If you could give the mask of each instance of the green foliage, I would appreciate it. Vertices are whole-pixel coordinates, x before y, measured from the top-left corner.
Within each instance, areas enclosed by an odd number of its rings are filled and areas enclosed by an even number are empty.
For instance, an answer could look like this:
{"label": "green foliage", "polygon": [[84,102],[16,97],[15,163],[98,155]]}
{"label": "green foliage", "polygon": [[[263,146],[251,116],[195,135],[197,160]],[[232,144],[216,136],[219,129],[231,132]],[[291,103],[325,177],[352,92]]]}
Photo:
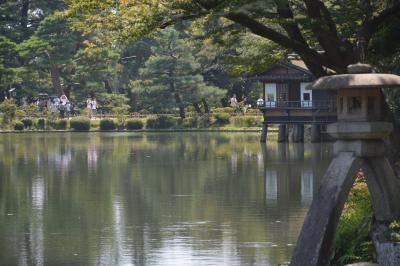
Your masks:
{"label": "green foliage", "polygon": [[4,36],[0,36],[0,93],[4,93],[10,85],[12,85],[16,79],[17,67],[16,55],[17,55],[16,47],[16,43]]}
{"label": "green foliage", "polygon": [[100,120],[91,120],[90,122],[91,124],[91,128],[94,128],[98,129],[100,126]]}
{"label": "green foliage", "polygon": [[185,128],[197,128],[198,124],[198,117],[196,116],[191,116],[193,117],[188,117],[184,119],[183,118],[182,125]]}
{"label": "green foliage", "polygon": [[89,119],[85,117],[75,117],[70,120],[70,128],[77,131],[89,131],[90,129],[91,124],[90,123],[90,119]]}
{"label": "green foliage", "polygon": [[18,109],[18,107],[15,113],[16,118],[17,117],[21,117],[26,115],[25,111],[21,109]]}
{"label": "green foliage", "polygon": [[37,125],[36,125],[38,129],[42,129],[41,130],[45,129],[47,122],[46,124],[46,119],[42,118],[39,118],[37,121]]}
{"label": "green foliage", "polygon": [[366,183],[362,179],[358,179],[354,185],[350,193],[338,225],[334,248],[334,253],[330,265],[342,265],[357,262],[372,260],[372,252],[373,246],[369,235],[371,220],[371,202],[370,197]]}
{"label": "green foliage", "polygon": [[262,126],[263,118],[262,116],[235,116],[231,118],[231,120],[233,125],[239,127],[260,127]]}
{"label": "green foliage", "polygon": [[224,91],[216,87],[210,86],[204,82],[204,78],[201,74],[201,64],[194,55],[193,43],[189,39],[185,38],[185,34],[173,28],[167,28],[160,33],[155,39],[156,44],[152,46],[152,54],[146,62],[144,67],[139,71],[140,75],[140,79],[131,83],[132,92],[139,97],[142,105],[154,112],[169,111],[179,108],[181,117],[184,118],[185,108],[194,103],[199,103],[204,99],[217,100],[221,98],[225,95]]}
{"label": "green foliage", "polygon": [[106,93],[102,93],[98,95],[98,97],[97,101],[98,101],[100,106],[99,108],[104,112],[110,112],[123,113],[127,112],[127,109],[129,109],[129,105],[127,105],[128,100],[130,99],[121,94],[111,93],[113,94]]}
{"label": "green foliage", "polygon": [[400,242],[400,220],[395,220],[389,225],[390,231],[391,229],[390,238],[391,240],[396,242]]}
{"label": "green foliage", "polygon": [[205,114],[203,115],[198,117],[198,127],[203,128],[205,128],[210,127],[212,120],[211,122],[211,118],[209,114]]}
{"label": "green foliage", "polygon": [[230,114],[226,113],[216,113],[214,114],[213,115],[215,120],[215,124],[218,125],[225,125],[230,123]]}
{"label": "green foliage", "polygon": [[65,130],[67,129],[68,121],[67,119],[59,119],[55,121],[53,125],[54,129],[59,130]]}
{"label": "green foliage", "polygon": [[221,108],[214,108],[213,111],[215,113],[233,113],[234,109],[231,107],[223,107]]}
{"label": "green foliage", "polygon": [[129,130],[139,130],[143,128],[144,126],[143,121],[139,119],[128,119],[126,122],[126,128]]}
{"label": "green foliage", "polygon": [[257,114],[261,115],[263,113],[257,108],[250,108],[252,109],[248,109],[246,113],[247,114]]}
{"label": "green foliage", "polygon": [[24,124],[25,129],[26,128],[31,128],[33,124],[33,120],[30,118],[25,118],[20,121]]}
{"label": "green foliage", "polygon": [[16,121],[14,124],[14,130],[16,130],[20,131],[24,130],[24,124],[20,121]]}
{"label": "green foliage", "polygon": [[38,109],[36,105],[34,104],[30,104],[26,107],[25,111],[26,115],[28,115],[30,117],[34,116],[34,114],[35,116],[38,110],[36,109]]}
{"label": "green foliage", "polygon": [[103,130],[115,130],[116,126],[116,125],[113,119],[102,119],[100,122],[100,129]]}
{"label": "green foliage", "polygon": [[6,100],[1,103],[0,104],[0,111],[3,115],[3,124],[6,125],[10,124],[15,117],[16,115],[17,107],[13,101],[11,100]]}
{"label": "green foliage", "polygon": [[179,119],[171,116],[161,115],[160,115],[156,117],[152,117],[148,118],[146,124],[147,128],[152,129],[165,129],[172,128],[176,126],[177,126]]}

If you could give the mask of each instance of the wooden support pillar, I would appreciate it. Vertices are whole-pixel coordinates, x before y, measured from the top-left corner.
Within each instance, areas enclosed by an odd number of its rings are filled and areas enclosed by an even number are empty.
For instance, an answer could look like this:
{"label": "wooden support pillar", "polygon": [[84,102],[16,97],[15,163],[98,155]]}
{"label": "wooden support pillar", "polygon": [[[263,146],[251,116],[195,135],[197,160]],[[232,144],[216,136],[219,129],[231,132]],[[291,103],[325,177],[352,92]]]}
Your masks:
{"label": "wooden support pillar", "polygon": [[297,143],[299,142],[303,142],[304,140],[304,125],[302,124],[298,124],[300,125],[294,125],[293,130],[293,142]]}
{"label": "wooden support pillar", "polygon": [[267,139],[268,128],[268,124],[265,122],[263,122],[260,141],[262,143],[266,143]]}
{"label": "wooden support pillar", "polygon": [[321,142],[321,126],[317,124],[312,124],[311,129],[311,141],[312,143],[316,143]]}
{"label": "wooden support pillar", "polygon": [[288,137],[287,126],[284,124],[280,125],[279,124],[278,138],[278,142],[283,143],[281,142],[286,142],[288,141]]}

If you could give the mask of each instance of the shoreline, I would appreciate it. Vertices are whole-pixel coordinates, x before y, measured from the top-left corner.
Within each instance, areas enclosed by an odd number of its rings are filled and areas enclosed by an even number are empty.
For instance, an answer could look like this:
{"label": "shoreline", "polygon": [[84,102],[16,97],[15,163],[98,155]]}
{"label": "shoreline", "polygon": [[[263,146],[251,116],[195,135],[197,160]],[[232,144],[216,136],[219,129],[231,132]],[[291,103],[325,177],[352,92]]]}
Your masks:
{"label": "shoreline", "polygon": [[[247,133],[260,133],[262,129],[152,129],[130,130],[104,130],[96,129],[87,131],[71,130],[54,130],[0,130],[0,134],[21,133],[55,133],[78,132],[80,133],[85,132],[89,133],[94,132],[106,132],[110,133],[111,132],[134,132],[138,133],[155,132],[163,132],[167,133],[178,132],[214,132],[219,133],[217,132]],[[272,134],[277,133],[277,130],[270,130],[267,132]]]}

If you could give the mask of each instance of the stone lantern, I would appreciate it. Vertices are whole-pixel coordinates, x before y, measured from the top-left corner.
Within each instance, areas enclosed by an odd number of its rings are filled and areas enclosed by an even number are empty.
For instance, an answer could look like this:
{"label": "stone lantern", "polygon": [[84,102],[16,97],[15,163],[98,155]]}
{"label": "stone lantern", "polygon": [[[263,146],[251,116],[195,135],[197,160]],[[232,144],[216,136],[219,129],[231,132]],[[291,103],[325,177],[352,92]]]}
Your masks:
{"label": "stone lantern", "polygon": [[[400,86],[400,76],[389,74],[380,74],[372,73],[372,68],[365,64],[348,65],[348,74],[323,77],[310,84],[308,89],[315,90],[335,90],[337,97],[337,110],[338,122],[327,126],[327,132],[337,140],[334,145],[335,158],[333,159],[324,176],[318,194],[314,199],[307,215],[292,258],[291,265],[328,265],[337,224],[349,192],[359,171],[363,172],[370,192],[374,214],[377,224],[386,224],[400,217],[400,179],[396,177],[394,172],[385,156],[386,150],[383,140],[392,132],[393,126],[384,116],[383,110],[384,98],[380,88],[387,87]],[[378,256],[379,265],[400,265],[398,254],[388,255],[387,247],[382,248],[376,236],[374,243]]]}

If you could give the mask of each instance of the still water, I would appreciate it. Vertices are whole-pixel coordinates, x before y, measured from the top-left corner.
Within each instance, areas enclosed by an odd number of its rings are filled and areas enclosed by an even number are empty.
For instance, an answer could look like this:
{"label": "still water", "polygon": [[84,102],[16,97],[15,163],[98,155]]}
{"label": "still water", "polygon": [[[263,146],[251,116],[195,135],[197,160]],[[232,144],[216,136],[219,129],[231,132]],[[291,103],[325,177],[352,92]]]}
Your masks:
{"label": "still water", "polygon": [[332,155],[331,144],[278,144],[273,141],[263,145],[258,142],[258,134],[240,133],[64,133],[28,133],[24,134],[1,134],[0,140],[0,265],[275,265],[289,260],[309,205]]}

